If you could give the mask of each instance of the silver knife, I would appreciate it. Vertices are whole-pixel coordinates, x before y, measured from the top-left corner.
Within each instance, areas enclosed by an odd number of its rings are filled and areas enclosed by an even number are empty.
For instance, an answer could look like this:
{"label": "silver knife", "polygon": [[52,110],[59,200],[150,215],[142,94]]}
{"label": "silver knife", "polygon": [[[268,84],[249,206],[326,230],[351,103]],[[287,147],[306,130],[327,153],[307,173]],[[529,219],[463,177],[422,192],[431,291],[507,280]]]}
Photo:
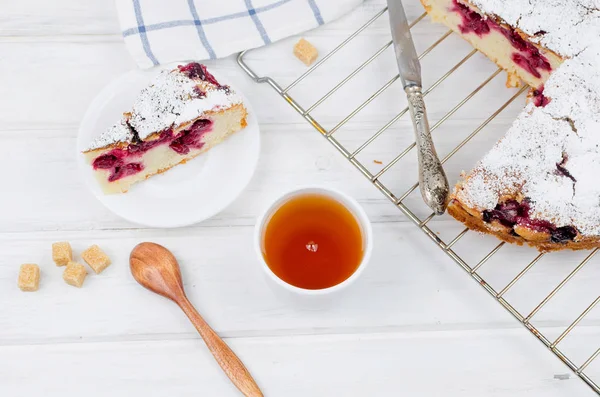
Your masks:
{"label": "silver knife", "polygon": [[401,0],[387,0],[390,23],[395,52],[401,80],[408,99],[409,108],[413,123],[418,153],[419,169],[419,183],[422,196],[426,204],[438,215],[443,214],[446,208],[449,189],[448,182],[441,163],[438,157],[432,140],[422,92],[421,67],[411,35],[407,18]]}

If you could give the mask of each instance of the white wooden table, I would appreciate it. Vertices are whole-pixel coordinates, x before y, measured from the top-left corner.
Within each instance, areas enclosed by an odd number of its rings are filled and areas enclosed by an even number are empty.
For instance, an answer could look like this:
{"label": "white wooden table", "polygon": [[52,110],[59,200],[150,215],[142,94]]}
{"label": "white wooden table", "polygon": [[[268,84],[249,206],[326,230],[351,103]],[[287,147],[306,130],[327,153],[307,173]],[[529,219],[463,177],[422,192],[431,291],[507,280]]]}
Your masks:
{"label": "white wooden table", "polygon": [[[253,102],[262,130],[262,154],[254,179],[239,199],[224,212],[196,226],[172,230],[141,228],[115,217],[89,193],[77,174],[74,154],[78,125],[87,106],[102,87],[119,75],[135,67],[122,42],[113,2],[109,0],[1,1],[0,24],[0,166],[3,178],[0,206],[0,396],[238,396],[186,318],[173,304],[137,286],[127,269],[130,249],[140,241],[154,241],[169,247],[180,260],[190,299],[248,366],[267,396],[588,396],[595,395],[461,271],[268,87],[251,83],[232,58],[207,63],[227,72]],[[326,184],[344,190],[359,200],[373,221],[375,246],[371,265],[347,296],[328,307],[301,308],[278,300],[263,279],[253,251],[251,236],[256,215],[279,192],[304,184]],[[66,286],[50,257],[51,242],[69,240],[77,253],[94,242],[105,248],[115,262],[104,274],[89,276],[81,290]],[[598,293],[600,268],[595,260],[539,316],[539,323],[557,336]],[[332,67],[321,68],[294,94],[299,98],[318,98],[388,38],[387,26],[381,21]],[[394,64],[390,53],[384,63],[375,63],[341,93],[320,107],[322,122],[334,124],[390,77]],[[562,253],[548,258],[528,274],[525,288],[512,294],[526,306],[548,293],[583,254]],[[291,54],[292,39],[249,53],[248,60],[257,70],[276,73],[284,81],[290,81],[306,69]],[[399,85],[378,103],[339,131],[351,143],[359,143],[398,112]],[[332,48],[382,7],[383,1],[369,1],[349,16],[307,35],[323,53]],[[523,104],[519,100],[497,119],[486,135],[474,140],[459,161],[448,163],[448,173],[454,182],[460,169],[468,168],[502,133]],[[366,159],[389,161],[412,139],[408,120],[402,120],[364,154]],[[600,314],[597,309],[584,320],[572,342],[582,360],[600,345]],[[471,110],[458,113],[435,138],[441,154],[449,152],[452,135],[468,133],[483,119]],[[536,253],[524,248],[507,247],[512,259],[486,265],[489,277],[509,281]],[[21,293],[15,284],[20,263],[40,263],[43,279],[38,293]],[[425,73],[442,71],[441,61],[456,62],[455,52],[468,53],[469,46],[452,36],[442,52],[432,53],[424,63]],[[511,93],[503,87],[503,76],[498,76],[472,106],[480,111],[492,110]],[[495,68],[478,54],[459,80],[461,85],[478,84]],[[450,84],[428,99],[431,119],[442,116],[454,87]],[[493,239],[474,236],[462,249],[476,257],[498,243]],[[445,28],[426,24],[415,33],[418,46],[438,38]],[[390,178],[412,184],[416,177],[415,169],[414,164],[391,171]],[[451,234],[462,228],[446,217],[435,221],[438,228]],[[412,20],[423,12],[416,1],[409,1],[407,9]],[[600,365],[593,363],[588,372],[600,374]]]}

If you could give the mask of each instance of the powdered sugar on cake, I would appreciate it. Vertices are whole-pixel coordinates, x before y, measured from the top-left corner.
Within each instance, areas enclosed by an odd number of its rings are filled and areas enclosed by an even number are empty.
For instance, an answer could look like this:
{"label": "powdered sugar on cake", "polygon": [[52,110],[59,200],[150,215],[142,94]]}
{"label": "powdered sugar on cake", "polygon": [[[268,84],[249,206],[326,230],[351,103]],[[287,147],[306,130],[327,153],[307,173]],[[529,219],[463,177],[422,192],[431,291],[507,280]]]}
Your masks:
{"label": "powdered sugar on cake", "polygon": [[184,121],[195,118],[207,111],[227,108],[242,101],[240,96],[232,92],[205,81],[190,78],[178,70],[162,72],[155,80],[153,84],[142,91],[134,103],[130,124],[136,131],[142,141],[154,133],[177,125]]}
{"label": "powdered sugar on cake", "polygon": [[205,112],[226,109],[234,105],[242,103],[242,97],[225,86],[220,86],[212,76],[206,80],[195,75],[191,76],[178,69],[161,72],[150,85],[142,90],[134,102],[130,116],[127,120],[123,120],[111,127],[90,144],[88,151],[123,142],[130,142],[134,136],[134,131],[138,139],[145,140],[154,134],[168,129],[178,127],[180,124],[199,117]]}
{"label": "powdered sugar on cake", "polygon": [[113,145],[118,143],[131,142],[134,138],[135,135],[127,123],[127,120],[124,116],[120,121],[112,126],[102,134],[96,138],[94,140],[89,146],[87,150],[92,150],[105,147],[109,145]]}
{"label": "powdered sugar on cake", "polygon": [[600,174],[600,71],[598,67],[600,60],[600,44],[587,47],[571,59],[566,60],[551,76],[545,85],[544,94],[551,100],[544,108],[529,104],[506,135],[479,163],[456,193],[456,197],[466,205],[482,210],[494,208],[504,198],[521,194],[531,202],[531,218],[547,220],[558,227],[572,225],[585,235],[600,235],[600,184],[597,179]]}

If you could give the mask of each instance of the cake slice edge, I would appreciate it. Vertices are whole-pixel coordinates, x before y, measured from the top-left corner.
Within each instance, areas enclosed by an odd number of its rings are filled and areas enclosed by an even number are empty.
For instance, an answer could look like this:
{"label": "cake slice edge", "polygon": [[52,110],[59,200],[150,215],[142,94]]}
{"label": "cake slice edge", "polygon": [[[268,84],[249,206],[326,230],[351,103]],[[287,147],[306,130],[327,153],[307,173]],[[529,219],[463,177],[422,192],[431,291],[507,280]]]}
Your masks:
{"label": "cake slice edge", "polygon": [[[144,165],[144,169],[132,175],[123,177],[112,182],[108,181],[110,170],[96,169],[95,176],[104,194],[127,193],[132,185],[147,179],[155,175],[163,173],[176,166],[182,164],[208,151],[212,148],[223,142],[232,135],[246,127],[248,114],[244,105],[240,103],[223,110],[213,111],[208,111],[184,124],[172,133],[174,135],[197,122],[203,120],[211,120],[212,132],[202,135],[201,148],[191,150],[185,154],[181,154],[174,151],[167,145],[158,146],[143,154],[140,159]],[[127,146],[128,142],[123,142],[116,145],[90,150],[83,152],[89,165],[93,165],[94,161],[104,155],[110,153],[116,148]],[[211,133],[216,130],[220,132]]]}

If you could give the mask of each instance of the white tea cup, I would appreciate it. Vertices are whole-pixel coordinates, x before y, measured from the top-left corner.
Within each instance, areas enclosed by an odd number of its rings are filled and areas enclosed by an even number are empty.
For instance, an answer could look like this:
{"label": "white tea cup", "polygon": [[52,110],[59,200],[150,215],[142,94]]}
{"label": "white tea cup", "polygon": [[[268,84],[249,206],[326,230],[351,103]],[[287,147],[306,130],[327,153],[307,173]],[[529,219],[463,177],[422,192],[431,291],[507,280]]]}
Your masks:
{"label": "white tea cup", "polygon": [[[357,201],[346,194],[334,189],[321,187],[303,187],[283,194],[273,201],[262,213],[258,218],[255,226],[254,239],[255,250],[261,267],[271,285],[277,286],[279,290],[283,290],[293,295],[310,296],[318,296],[329,295],[345,289],[355,282],[360,276],[370,260],[373,244],[372,229],[371,224],[364,210]],[[341,282],[330,287],[319,289],[308,289],[295,286],[283,280],[269,267],[264,254],[264,240],[266,228],[274,214],[286,203],[291,199],[305,195],[322,195],[334,200],[348,210],[354,217],[360,229],[363,247],[363,256],[356,270],[347,278]]]}

